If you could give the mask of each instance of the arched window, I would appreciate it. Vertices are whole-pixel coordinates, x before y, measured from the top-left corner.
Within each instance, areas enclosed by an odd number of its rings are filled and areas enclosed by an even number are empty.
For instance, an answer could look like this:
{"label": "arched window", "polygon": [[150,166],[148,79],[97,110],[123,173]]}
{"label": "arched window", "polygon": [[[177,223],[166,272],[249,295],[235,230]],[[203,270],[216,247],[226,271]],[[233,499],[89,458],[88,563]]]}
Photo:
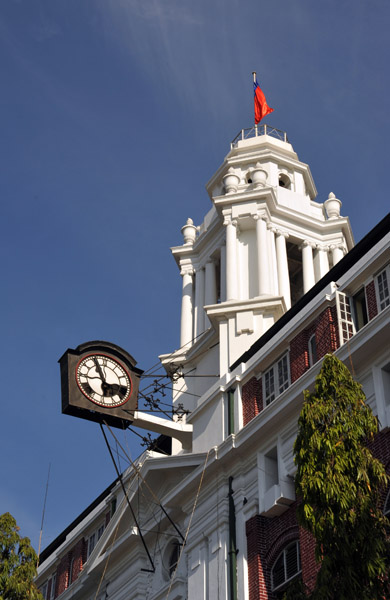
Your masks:
{"label": "arched window", "polygon": [[169,573],[170,577],[172,577],[176,571],[177,565],[179,559],[180,551],[180,547],[178,543],[177,543],[173,545],[169,559]]}
{"label": "arched window", "polygon": [[280,173],[279,176],[279,182],[278,182],[280,187],[283,187],[287,189],[291,189],[291,181],[288,175],[284,173]]}
{"label": "arched window", "polygon": [[167,546],[164,551],[162,557],[163,570],[163,574],[164,578],[168,580],[173,577],[177,567],[180,555],[180,551],[181,545],[178,540],[172,540]]}
{"label": "arched window", "polygon": [[275,591],[281,590],[283,586],[297,576],[301,571],[300,556],[299,541],[296,540],[287,545],[279,555],[274,564],[271,571],[272,586],[272,590]]}

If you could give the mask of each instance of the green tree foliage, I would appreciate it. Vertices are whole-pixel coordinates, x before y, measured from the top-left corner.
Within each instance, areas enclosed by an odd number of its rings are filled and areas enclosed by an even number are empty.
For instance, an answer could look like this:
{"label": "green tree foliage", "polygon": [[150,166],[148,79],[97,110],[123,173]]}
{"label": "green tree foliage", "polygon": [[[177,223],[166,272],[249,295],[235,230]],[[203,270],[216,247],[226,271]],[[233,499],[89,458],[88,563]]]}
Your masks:
{"label": "green tree foliage", "polygon": [[371,440],[378,430],[377,420],[365,401],[365,396],[360,385],[354,380],[344,364],[332,355],[327,355],[315,383],[315,393],[305,392],[305,399],[299,420],[298,433],[294,448],[295,460],[297,466],[296,483],[297,496],[301,499],[298,511],[299,523],[312,533],[316,541],[316,558],[320,565],[315,588],[310,597],[314,600],[370,600],[390,598],[390,588],[387,580],[390,564],[389,544],[387,530],[389,523],[382,513],[380,503],[380,493],[387,486],[388,480],[382,463],[374,458],[367,446],[367,441]]}
{"label": "green tree foliage", "polygon": [[43,600],[43,597],[36,587],[33,580],[36,574],[37,556],[27,537],[22,538],[19,534],[19,529],[14,518],[8,512],[0,516],[0,600]]}

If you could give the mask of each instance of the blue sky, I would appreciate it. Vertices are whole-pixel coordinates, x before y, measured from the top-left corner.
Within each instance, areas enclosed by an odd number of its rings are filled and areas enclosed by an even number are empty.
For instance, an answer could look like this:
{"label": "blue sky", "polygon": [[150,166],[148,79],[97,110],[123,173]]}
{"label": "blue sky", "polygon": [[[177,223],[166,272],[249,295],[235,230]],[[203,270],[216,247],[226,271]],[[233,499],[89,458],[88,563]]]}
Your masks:
{"label": "blue sky", "polygon": [[[390,5],[388,0],[197,0],[3,0],[0,7],[1,127],[2,160],[0,165],[2,292],[0,297],[2,349],[0,512],[10,511],[37,548],[48,465],[51,469],[43,537],[43,548],[116,477],[98,425],[61,415],[58,360],[65,350],[92,339],[107,339],[129,350],[143,370],[154,366],[159,355],[178,348],[181,279],[168,248],[181,243],[180,228],[190,216],[198,225],[211,205],[204,186],[220,164],[237,132],[253,123],[252,70],[256,70],[269,104],[275,109],[266,122],[286,132],[301,160],[310,164],[321,203],[332,190],[343,202],[342,215],[349,215],[357,242],[389,211],[387,176],[389,169],[389,53]],[[140,452],[137,437],[128,432],[125,440],[134,459]]]}

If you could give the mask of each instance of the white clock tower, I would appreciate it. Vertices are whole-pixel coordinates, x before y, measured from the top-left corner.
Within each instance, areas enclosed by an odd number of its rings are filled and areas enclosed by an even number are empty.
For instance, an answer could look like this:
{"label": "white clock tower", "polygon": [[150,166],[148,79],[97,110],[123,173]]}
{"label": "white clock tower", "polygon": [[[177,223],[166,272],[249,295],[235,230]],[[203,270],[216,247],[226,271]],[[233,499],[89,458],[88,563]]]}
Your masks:
{"label": "white clock tower", "polygon": [[316,190],[309,166],[299,160],[285,133],[265,125],[241,131],[231,144],[230,150],[222,164],[206,186],[212,205],[202,224],[196,227],[190,218],[182,229],[184,244],[171,249],[182,276],[181,338],[179,351],[160,357],[168,372],[189,373],[191,377],[179,377],[175,385],[174,404],[181,403],[192,411],[200,406],[198,398],[217,380],[216,376],[223,377],[233,363],[352,248],[354,242],[348,218],[340,216],[341,203],[332,192],[323,204],[316,201]]}

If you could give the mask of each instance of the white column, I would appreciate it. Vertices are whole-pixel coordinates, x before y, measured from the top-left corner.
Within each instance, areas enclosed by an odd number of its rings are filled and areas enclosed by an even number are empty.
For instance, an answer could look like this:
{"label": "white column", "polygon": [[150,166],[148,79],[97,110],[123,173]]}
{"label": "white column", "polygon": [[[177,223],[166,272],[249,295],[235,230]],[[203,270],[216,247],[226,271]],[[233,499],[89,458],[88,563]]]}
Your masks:
{"label": "white column", "polygon": [[268,232],[269,254],[269,261],[270,283],[270,288],[271,294],[276,296],[279,295],[279,287],[277,273],[277,261],[276,257],[275,236],[275,228],[269,223],[267,226]]}
{"label": "white column", "polygon": [[238,298],[237,289],[237,234],[236,229],[237,221],[233,220],[229,217],[226,217],[224,223],[226,227],[226,300],[234,300]]}
{"label": "white column", "polygon": [[221,246],[220,255],[220,301],[222,302],[226,301],[226,245],[222,245],[224,246]]}
{"label": "white column", "polygon": [[279,292],[284,298],[287,310],[291,307],[291,296],[288,263],[286,244],[287,233],[276,229],[276,248],[277,268],[279,287]]}
{"label": "white column", "polygon": [[320,280],[329,270],[328,250],[329,250],[328,246],[324,246],[318,243],[316,255],[314,260],[315,274],[316,282]]}
{"label": "white column", "polygon": [[254,218],[256,222],[257,253],[258,261],[258,295],[269,294],[269,262],[268,255],[267,232],[267,227],[265,219],[258,215],[255,215]]}
{"label": "white column", "polygon": [[204,318],[205,314],[203,309],[205,302],[205,272],[203,268],[196,269],[195,278],[195,295],[194,318],[194,338],[198,337],[205,329],[204,322]]}
{"label": "white column", "polygon": [[[211,260],[206,263],[205,272],[205,305],[215,304],[217,300],[216,275],[216,270],[214,261]],[[210,321],[205,313],[205,328],[211,327]]]}
{"label": "white column", "polygon": [[337,263],[343,258],[344,254],[344,249],[342,245],[340,244],[336,244],[338,245],[331,245],[330,248],[332,252],[333,266]]}
{"label": "white column", "polygon": [[180,347],[190,343],[192,339],[193,321],[193,271],[191,267],[183,267],[181,273],[183,279],[182,286],[182,296],[181,319],[181,330]]}
{"label": "white column", "polygon": [[313,251],[313,244],[306,240],[301,244],[302,256],[303,278],[303,292],[305,293],[314,286],[315,282],[314,270]]}

